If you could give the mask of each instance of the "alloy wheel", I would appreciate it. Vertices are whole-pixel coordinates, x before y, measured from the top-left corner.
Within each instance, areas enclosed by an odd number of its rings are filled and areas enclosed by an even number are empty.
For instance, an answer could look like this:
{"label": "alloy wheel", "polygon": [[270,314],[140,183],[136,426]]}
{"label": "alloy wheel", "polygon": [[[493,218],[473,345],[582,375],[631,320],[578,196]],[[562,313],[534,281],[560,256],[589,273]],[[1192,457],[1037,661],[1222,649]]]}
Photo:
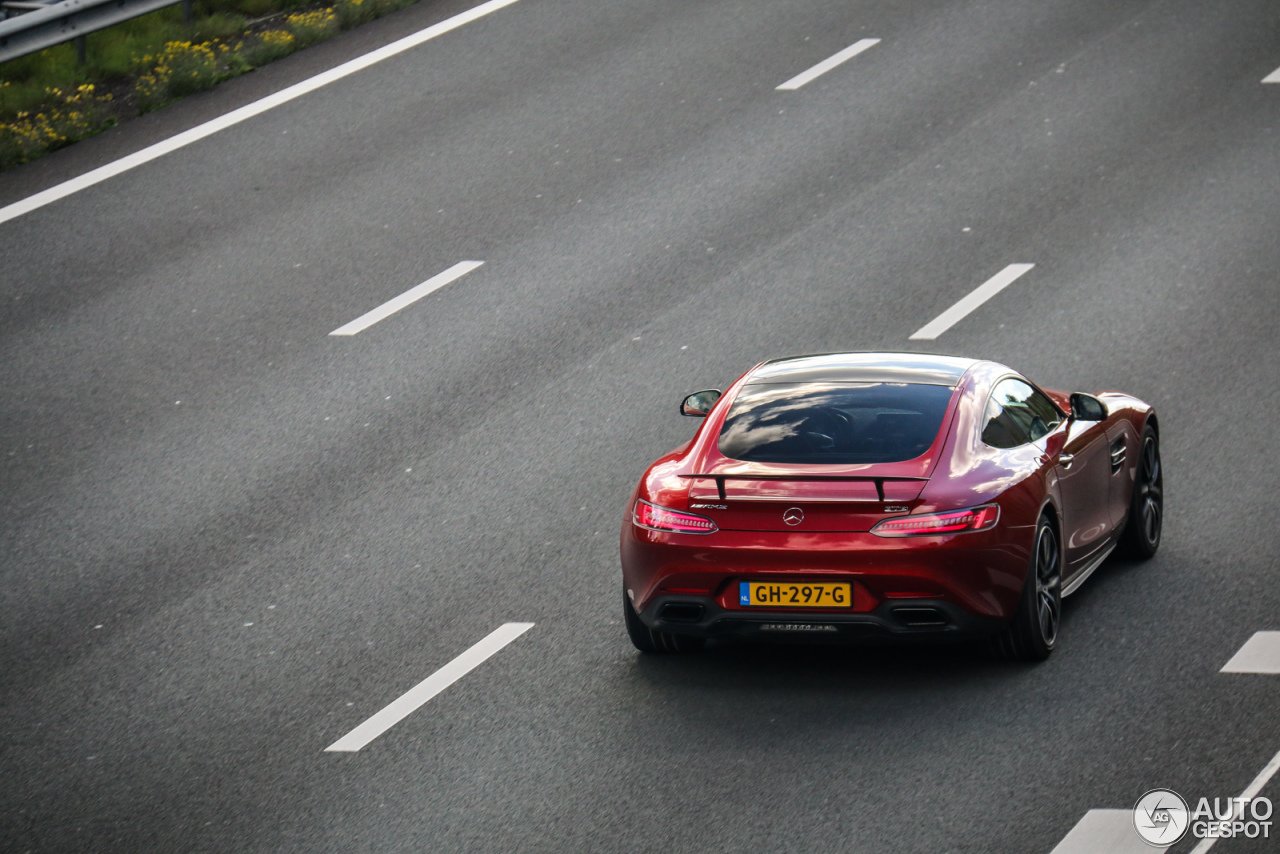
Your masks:
{"label": "alloy wheel", "polygon": [[1140,521],[1142,526],[1142,531],[1148,543],[1154,546],[1160,541],[1163,515],[1162,498],[1162,468],[1160,460],[1158,445],[1154,437],[1148,435],[1142,449],[1139,488]]}
{"label": "alloy wheel", "polygon": [[1061,615],[1060,578],[1060,559],[1057,541],[1053,529],[1046,524],[1040,530],[1036,545],[1036,599],[1038,623],[1042,639],[1047,646],[1052,647],[1056,639]]}

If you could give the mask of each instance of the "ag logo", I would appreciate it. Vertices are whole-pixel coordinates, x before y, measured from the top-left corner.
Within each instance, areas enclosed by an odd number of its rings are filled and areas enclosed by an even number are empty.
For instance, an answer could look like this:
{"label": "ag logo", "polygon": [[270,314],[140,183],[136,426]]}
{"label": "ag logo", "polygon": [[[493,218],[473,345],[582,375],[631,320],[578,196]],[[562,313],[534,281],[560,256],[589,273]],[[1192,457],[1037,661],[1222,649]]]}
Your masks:
{"label": "ag logo", "polygon": [[1170,846],[1178,842],[1186,833],[1189,821],[1189,814],[1186,801],[1175,792],[1165,789],[1156,789],[1148,792],[1139,799],[1133,810],[1134,827],[1141,838],[1150,845],[1164,847]]}
{"label": "ag logo", "polygon": [[790,526],[795,526],[801,523],[804,518],[804,514],[801,508],[796,507],[792,507],[783,512],[783,521]]}

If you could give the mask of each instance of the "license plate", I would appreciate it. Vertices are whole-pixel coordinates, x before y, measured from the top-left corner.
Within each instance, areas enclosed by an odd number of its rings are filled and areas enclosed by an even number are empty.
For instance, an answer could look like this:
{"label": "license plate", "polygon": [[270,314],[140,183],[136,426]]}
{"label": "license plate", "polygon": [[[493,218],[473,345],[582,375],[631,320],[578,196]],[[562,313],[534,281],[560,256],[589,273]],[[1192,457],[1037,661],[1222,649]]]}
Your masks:
{"label": "license plate", "polygon": [[849,608],[852,604],[851,583],[832,583],[828,582],[804,583],[740,582],[740,605],[750,607],[793,608]]}

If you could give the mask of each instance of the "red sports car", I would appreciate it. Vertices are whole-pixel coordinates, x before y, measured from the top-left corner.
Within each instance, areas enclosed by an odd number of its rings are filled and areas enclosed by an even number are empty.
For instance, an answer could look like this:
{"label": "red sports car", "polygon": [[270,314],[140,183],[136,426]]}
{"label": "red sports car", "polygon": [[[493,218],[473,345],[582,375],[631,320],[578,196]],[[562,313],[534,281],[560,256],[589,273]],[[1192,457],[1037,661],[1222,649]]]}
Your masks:
{"label": "red sports car", "polygon": [[727,389],[696,392],[683,399],[681,413],[706,419],[691,441],[648,467],[628,504],[621,534],[625,621],[634,646],[645,652],[694,652],[711,636],[832,640],[991,638],[997,650],[1013,659],[1040,660],[1050,655],[1058,637],[1062,598],[1077,589],[1118,545],[1138,560],[1152,557],[1160,544],[1163,510],[1158,424],[1152,406],[1115,391],[1093,395],[1041,389],[1008,367],[989,361],[905,353],[845,353],[777,359],[757,365]]}

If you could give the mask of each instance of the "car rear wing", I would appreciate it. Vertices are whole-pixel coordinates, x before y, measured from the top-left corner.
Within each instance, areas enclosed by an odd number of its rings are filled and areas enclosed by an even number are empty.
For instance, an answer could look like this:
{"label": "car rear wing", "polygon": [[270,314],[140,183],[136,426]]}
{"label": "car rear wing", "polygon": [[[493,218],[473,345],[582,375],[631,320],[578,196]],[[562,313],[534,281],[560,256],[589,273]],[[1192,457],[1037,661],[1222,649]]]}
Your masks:
{"label": "car rear wing", "polygon": [[704,479],[714,481],[721,501],[727,500],[726,480],[750,481],[834,482],[872,482],[875,486],[878,500],[882,502],[886,500],[885,484],[899,482],[922,484],[928,481],[928,477],[842,475],[794,474],[683,474],[679,477],[694,480]]}

